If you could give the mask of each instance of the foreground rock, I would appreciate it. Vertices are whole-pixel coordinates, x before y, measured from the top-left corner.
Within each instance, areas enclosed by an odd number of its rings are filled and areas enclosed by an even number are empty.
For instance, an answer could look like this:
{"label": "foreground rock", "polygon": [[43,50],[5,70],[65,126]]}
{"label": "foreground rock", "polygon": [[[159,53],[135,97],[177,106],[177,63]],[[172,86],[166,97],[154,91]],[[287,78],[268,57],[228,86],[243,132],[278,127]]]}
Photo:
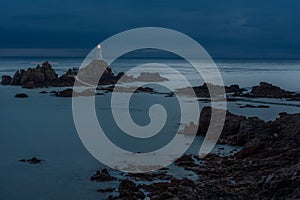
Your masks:
{"label": "foreground rock", "polygon": [[144,193],[139,189],[133,181],[126,179],[121,181],[118,188],[119,194],[120,195],[116,197],[110,196],[109,195],[108,199],[115,199],[132,200],[143,199],[146,197]]}
{"label": "foreground rock", "polygon": [[199,166],[195,172],[199,174],[200,182],[204,183],[206,187],[239,197],[247,197],[253,199],[298,199],[300,195],[300,114],[291,114],[281,113],[279,118],[272,122],[266,123],[266,134],[271,128],[272,137],[267,138],[257,135],[247,138],[246,147],[234,156],[222,158],[217,156],[212,155],[205,158],[206,166]]}
{"label": "foreground rock", "polygon": [[[268,140],[274,138],[273,128],[272,124],[268,122],[267,123],[260,119],[256,117],[247,117],[235,115],[227,111],[226,117],[223,129],[221,135],[218,142],[233,145],[243,146],[250,142],[253,138],[257,139],[261,139]],[[201,112],[199,122],[199,126],[197,134],[201,135],[205,135],[208,129],[210,123],[211,115],[211,107],[204,107]],[[218,108],[214,110],[218,113]]]}
{"label": "foreground rock", "polygon": [[[225,142],[245,144],[245,147],[239,152],[234,155],[225,157],[220,157],[216,155],[208,155],[203,160],[205,164],[198,165],[193,162],[192,156],[186,155],[176,161],[176,165],[181,166],[198,174],[198,180],[194,182],[188,179],[179,180],[174,178],[167,182],[153,183],[149,185],[139,185],[138,187],[146,191],[151,199],[300,199],[300,114],[294,114],[280,113],[280,117],[271,122],[264,122],[257,118],[253,119],[235,115],[228,113],[225,125],[225,132],[222,133],[221,138]],[[211,108],[207,107],[202,112],[202,116],[210,112]],[[239,141],[241,135],[243,139]]]}

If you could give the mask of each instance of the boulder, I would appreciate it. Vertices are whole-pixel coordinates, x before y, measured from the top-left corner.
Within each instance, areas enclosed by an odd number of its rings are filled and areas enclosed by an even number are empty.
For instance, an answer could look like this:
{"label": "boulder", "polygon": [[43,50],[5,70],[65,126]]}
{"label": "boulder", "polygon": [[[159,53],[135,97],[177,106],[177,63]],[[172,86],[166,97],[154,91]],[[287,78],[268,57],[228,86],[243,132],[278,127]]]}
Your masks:
{"label": "boulder", "polygon": [[[55,93],[55,96],[60,97],[72,97],[73,95],[73,89],[71,88],[69,88],[62,91],[59,91]],[[75,93],[74,94],[75,96]]]}
{"label": "boulder", "polygon": [[7,85],[11,84],[12,78],[12,77],[5,75],[2,76],[2,80],[1,84],[3,85]]}
{"label": "boulder", "polygon": [[210,83],[204,83],[204,84],[200,86],[188,87],[184,88],[180,88],[176,90],[177,93],[183,95],[192,95],[191,91],[192,88],[194,92],[197,97],[200,97],[207,98],[211,97],[208,88],[212,88],[215,94],[212,96],[215,97],[220,95],[224,95],[224,91],[225,89],[225,93],[233,93],[236,95],[242,94],[245,90],[246,91],[244,88],[240,88],[238,85],[224,86],[215,85]]}
{"label": "boulder", "polygon": [[[268,139],[273,137],[273,134],[269,124],[260,119],[256,117],[251,117],[247,118],[242,116],[235,115],[227,111],[226,117],[223,129],[221,135],[219,139],[219,143],[224,143],[232,145],[237,145],[241,146],[245,145],[253,139],[253,138]],[[199,125],[197,134],[202,135],[206,135],[210,123],[211,117],[211,107],[204,107],[201,112],[199,121]],[[218,108],[214,110],[218,113]]]}
{"label": "boulder", "polygon": [[100,182],[107,181],[112,181],[116,179],[117,178],[112,177],[109,173],[107,169],[103,168],[105,169],[103,169],[100,171],[102,172],[98,171],[92,176],[91,175],[91,179],[90,177],[91,181],[102,181]]}
{"label": "boulder", "polygon": [[28,98],[29,96],[27,94],[23,93],[19,93],[15,95],[15,98]]}
{"label": "boulder", "polygon": [[259,82],[261,83],[257,86],[252,87],[252,89],[249,95],[250,97],[271,98],[292,98],[294,94],[294,92],[292,92],[282,89],[279,87],[266,82]]}

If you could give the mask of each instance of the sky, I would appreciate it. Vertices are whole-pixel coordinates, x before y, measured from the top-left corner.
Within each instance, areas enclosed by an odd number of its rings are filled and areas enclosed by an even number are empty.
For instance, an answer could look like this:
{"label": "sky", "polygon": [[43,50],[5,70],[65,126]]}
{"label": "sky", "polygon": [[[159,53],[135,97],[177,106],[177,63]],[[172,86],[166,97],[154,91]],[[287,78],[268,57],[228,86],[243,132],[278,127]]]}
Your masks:
{"label": "sky", "polygon": [[42,51],[45,54],[61,53],[62,55],[74,52],[80,56],[80,50],[74,51],[74,49],[82,49],[83,52],[94,47],[100,42],[113,35],[126,30],[139,27],[161,27],[173,29],[181,32],[191,37],[200,43],[213,57],[226,58],[300,58],[300,0],[195,0],[116,0],[109,1],[101,0],[15,0],[6,1],[0,0],[0,56],[4,55],[40,52],[40,49],[51,49]]}

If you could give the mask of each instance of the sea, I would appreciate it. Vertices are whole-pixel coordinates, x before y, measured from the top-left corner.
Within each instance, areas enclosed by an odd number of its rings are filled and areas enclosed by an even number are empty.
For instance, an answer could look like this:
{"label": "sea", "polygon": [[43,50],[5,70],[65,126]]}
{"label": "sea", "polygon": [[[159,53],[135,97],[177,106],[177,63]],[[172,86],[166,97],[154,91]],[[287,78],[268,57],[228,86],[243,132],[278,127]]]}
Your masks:
{"label": "sea", "polygon": [[[79,137],[73,119],[71,98],[60,98],[53,96],[49,93],[43,95],[38,92],[45,91],[61,90],[64,88],[46,88],[24,89],[19,86],[0,86],[0,155],[0,199],[104,199],[111,193],[103,193],[97,192],[98,189],[117,188],[119,180],[108,182],[93,182],[89,179],[96,171],[106,167],[112,175],[120,179],[128,178],[126,173],[110,169],[96,159],[86,150]],[[248,89],[262,81],[268,82],[294,92],[300,92],[300,60],[274,59],[214,59],[216,64],[222,76],[225,85],[237,84],[241,87]],[[158,72],[164,77],[172,76],[173,71],[161,70],[157,63],[167,65],[175,69],[188,79],[193,86],[202,85],[204,81],[195,72],[187,62],[180,59],[166,58],[122,58],[113,63],[111,67],[114,73],[125,72],[136,66],[148,64],[151,72]],[[266,121],[275,120],[280,112],[300,113],[300,103],[296,101],[287,101],[283,99],[268,99],[260,98],[255,102],[249,102],[254,105],[268,105],[270,108],[241,108],[239,106],[250,103],[245,101],[227,102],[228,110],[235,114],[251,117],[256,116]],[[79,68],[84,58],[26,57],[0,57],[0,75],[13,75],[17,70],[31,68],[48,61],[59,75],[64,74],[68,68]],[[149,121],[148,108],[148,101],[161,102],[170,102],[169,107],[173,105],[173,100],[160,94],[139,93],[135,95],[136,99],[130,109],[131,114],[141,125]],[[105,102],[110,98],[110,94],[96,96],[96,109],[100,116],[108,116],[110,105]],[[179,178],[187,177],[191,179],[197,179],[196,175],[172,164],[168,173]],[[238,150],[243,147],[238,147],[218,144],[211,152],[222,156],[231,154],[233,150]],[[197,155],[203,140],[202,136],[196,138],[187,152],[192,154]],[[19,162],[19,159],[27,159],[35,156],[43,160],[42,164],[31,165],[33,164]],[[108,131],[117,132],[117,130],[109,120],[104,120]],[[18,99],[13,96],[18,93],[26,93],[30,98]],[[199,109],[211,104],[205,101],[199,101]],[[179,88],[184,86],[180,78],[173,83]],[[176,126],[178,120],[175,116],[169,121]],[[170,117],[175,115],[173,109],[168,109]],[[187,110],[185,114],[192,114],[194,110]],[[170,126],[166,131],[173,131],[174,127]],[[117,109],[124,110],[125,106],[121,105]]]}

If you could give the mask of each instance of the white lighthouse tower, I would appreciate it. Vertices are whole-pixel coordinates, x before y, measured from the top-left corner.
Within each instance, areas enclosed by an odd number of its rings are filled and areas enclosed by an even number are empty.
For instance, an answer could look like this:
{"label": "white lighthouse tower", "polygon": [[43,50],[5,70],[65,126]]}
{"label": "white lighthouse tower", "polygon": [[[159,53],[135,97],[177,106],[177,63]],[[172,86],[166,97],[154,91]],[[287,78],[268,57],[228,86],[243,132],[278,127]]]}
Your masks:
{"label": "white lighthouse tower", "polygon": [[103,60],[102,53],[102,48],[100,43],[99,45],[98,43],[97,48],[96,60]]}

